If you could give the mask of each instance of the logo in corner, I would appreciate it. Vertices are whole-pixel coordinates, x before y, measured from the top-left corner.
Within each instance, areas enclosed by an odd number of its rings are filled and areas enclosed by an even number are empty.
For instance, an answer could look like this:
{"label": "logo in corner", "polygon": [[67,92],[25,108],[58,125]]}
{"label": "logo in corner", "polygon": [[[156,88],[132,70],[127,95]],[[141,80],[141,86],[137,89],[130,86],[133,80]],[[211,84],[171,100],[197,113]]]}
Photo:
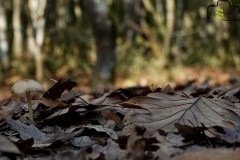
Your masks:
{"label": "logo in corner", "polygon": [[208,18],[213,19],[225,21],[235,21],[240,19],[240,7],[238,6],[232,6],[228,0],[218,0],[217,3],[217,5],[211,5],[207,8]]}

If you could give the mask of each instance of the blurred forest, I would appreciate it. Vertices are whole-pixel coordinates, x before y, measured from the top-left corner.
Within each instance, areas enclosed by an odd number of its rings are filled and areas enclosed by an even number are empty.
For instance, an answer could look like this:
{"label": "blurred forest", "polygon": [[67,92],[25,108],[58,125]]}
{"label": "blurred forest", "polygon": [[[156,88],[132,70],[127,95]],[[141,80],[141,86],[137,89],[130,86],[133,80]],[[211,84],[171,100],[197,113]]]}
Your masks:
{"label": "blurred forest", "polygon": [[[0,0],[0,81],[1,85],[10,84],[19,79],[24,78],[33,78],[43,82],[50,79],[67,78],[81,79],[83,84],[85,79],[94,86],[101,84],[107,85],[113,83],[118,79],[123,79],[135,81],[140,84],[159,82],[158,76],[167,81],[172,79],[176,73],[183,72],[175,69],[188,66],[201,67],[219,67],[225,69],[240,70],[240,47],[239,43],[240,33],[240,21],[225,21],[209,20],[207,17],[207,7],[212,4],[216,4],[216,0],[98,0]],[[231,4],[240,6],[240,1],[231,0]]]}

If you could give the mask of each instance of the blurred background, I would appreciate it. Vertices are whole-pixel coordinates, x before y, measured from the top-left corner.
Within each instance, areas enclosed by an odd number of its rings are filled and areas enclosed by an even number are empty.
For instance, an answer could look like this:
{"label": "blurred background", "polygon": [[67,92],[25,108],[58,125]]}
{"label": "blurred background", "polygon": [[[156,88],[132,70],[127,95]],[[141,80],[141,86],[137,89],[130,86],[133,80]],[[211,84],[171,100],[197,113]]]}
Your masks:
{"label": "blurred background", "polygon": [[[221,81],[225,82],[229,75],[238,74],[240,69],[240,46],[239,42],[240,34],[240,21],[229,21],[209,20],[207,14],[208,5],[216,4],[216,0],[100,0],[0,0],[0,89],[2,94],[16,81],[23,78],[34,78],[47,85],[52,82],[48,79],[70,78],[78,82],[81,90],[100,89],[111,87],[123,87],[137,85],[163,85],[195,79],[201,80],[210,79],[217,82]],[[230,4],[240,6],[240,1],[232,0]]]}

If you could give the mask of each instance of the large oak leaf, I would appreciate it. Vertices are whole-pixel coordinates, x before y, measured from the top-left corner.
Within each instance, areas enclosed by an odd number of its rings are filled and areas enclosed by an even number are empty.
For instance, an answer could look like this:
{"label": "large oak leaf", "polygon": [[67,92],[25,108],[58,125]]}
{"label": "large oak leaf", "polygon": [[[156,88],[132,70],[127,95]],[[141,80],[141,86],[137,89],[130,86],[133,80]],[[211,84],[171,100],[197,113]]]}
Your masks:
{"label": "large oak leaf", "polygon": [[157,93],[151,93],[146,96],[135,97],[126,102],[121,105],[126,106],[139,106],[144,109],[131,109],[126,115],[124,120],[125,126],[134,125],[144,126],[149,132],[153,132],[159,129],[161,129],[167,132],[173,131],[175,128],[175,124],[177,123],[185,125],[189,125],[195,127],[203,126],[207,127],[214,126],[223,126],[233,128],[238,125],[240,125],[240,114],[239,109],[236,108],[233,103],[223,99],[218,98],[214,99],[202,97],[191,98],[178,95],[170,95],[159,92]]}

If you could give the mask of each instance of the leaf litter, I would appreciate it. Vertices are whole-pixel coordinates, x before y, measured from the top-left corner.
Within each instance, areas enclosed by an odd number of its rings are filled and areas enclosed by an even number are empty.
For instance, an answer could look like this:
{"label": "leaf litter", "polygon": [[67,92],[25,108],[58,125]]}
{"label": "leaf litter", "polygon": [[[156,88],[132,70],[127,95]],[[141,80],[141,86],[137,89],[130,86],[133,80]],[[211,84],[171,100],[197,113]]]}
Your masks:
{"label": "leaf litter", "polygon": [[[51,159],[72,159],[124,159],[122,160],[133,159],[143,160],[146,159],[187,159],[186,156],[195,157],[203,152],[208,158],[221,159],[213,153],[219,153],[226,157],[233,158],[237,154],[233,149],[239,149],[240,139],[240,92],[238,87],[234,86],[211,86],[206,82],[199,84],[194,84],[195,81],[190,81],[185,84],[178,85],[174,88],[168,86],[162,89],[150,86],[142,87],[121,88],[105,91],[102,93],[84,93],[77,90],[73,90],[77,83],[68,79],[64,81],[60,79],[55,84],[39,97],[33,99],[34,106],[36,106],[34,113],[35,125],[29,125],[26,112],[21,106],[25,105],[24,100],[13,97],[0,103],[0,158],[10,157],[11,158],[25,157]],[[197,151],[192,148],[198,148]]]}
{"label": "leaf litter", "polygon": [[127,124],[131,124],[130,123],[146,127],[150,132],[154,132],[159,129],[165,130],[167,132],[173,131],[175,128],[175,124],[179,123],[195,127],[198,127],[204,124],[204,126],[208,127],[216,125],[219,126],[226,126],[230,128],[233,128],[240,124],[240,117],[238,112],[234,112],[235,105],[230,102],[223,99],[216,98],[216,99],[207,98],[200,96],[195,98],[187,97],[183,97],[180,95],[170,95],[162,93],[151,93],[144,97],[137,97],[133,98],[127,102],[125,102],[121,105],[129,104],[139,106],[146,110],[136,110],[133,112],[129,112],[127,113],[132,114],[130,119],[126,119],[125,122]]}

